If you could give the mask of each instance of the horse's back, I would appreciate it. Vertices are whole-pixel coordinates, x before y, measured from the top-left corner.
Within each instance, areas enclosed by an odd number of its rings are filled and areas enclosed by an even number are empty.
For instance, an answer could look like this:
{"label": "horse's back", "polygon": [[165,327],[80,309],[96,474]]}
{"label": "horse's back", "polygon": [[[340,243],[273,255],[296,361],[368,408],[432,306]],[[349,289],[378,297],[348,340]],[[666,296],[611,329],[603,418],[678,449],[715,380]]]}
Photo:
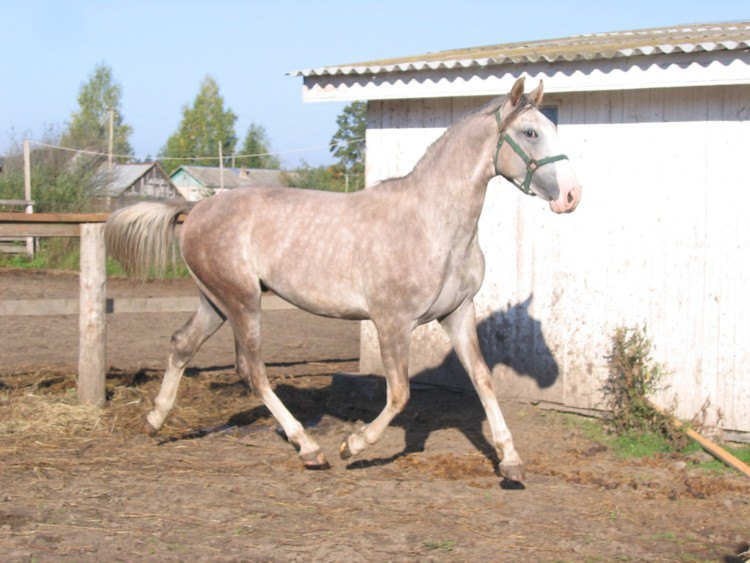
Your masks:
{"label": "horse's back", "polygon": [[185,222],[182,239],[182,252],[188,265],[199,280],[209,286],[220,284],[224,291],[238,291],[256,280],[294,304],[317,314],[348,318],[367,318],[366,304],[358,274],[357,248],[359,235],[356,217],[357,195],[287,188],[246,188],[222,193],[196,205]]}

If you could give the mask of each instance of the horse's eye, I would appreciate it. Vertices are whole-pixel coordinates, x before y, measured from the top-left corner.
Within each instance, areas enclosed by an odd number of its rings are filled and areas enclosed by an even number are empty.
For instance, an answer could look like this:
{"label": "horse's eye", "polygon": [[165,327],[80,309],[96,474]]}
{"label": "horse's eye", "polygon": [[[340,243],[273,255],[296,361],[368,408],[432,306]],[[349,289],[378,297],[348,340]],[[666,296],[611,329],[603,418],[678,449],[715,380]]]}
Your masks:
{"label": "horse's eye", "polygon": [[524,132],[525,136],[529,138],[537,138],[538,136],[538,134],[533,129],[529,129]]}

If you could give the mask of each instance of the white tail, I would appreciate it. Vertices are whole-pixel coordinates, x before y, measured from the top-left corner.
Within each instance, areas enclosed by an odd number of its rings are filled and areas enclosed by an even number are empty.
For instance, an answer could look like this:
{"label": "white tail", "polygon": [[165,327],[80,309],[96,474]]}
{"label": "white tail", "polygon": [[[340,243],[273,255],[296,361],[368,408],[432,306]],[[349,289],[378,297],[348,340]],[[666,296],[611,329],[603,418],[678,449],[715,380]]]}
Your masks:
{"label": "white tail", "polygon": [[174,230],[179,214],[189,212],[191,204],[186,202],[142,202],[114,212],[108,219],[105,229],[105,238],[109,255],[119,261],[128,273],[139,279],[145,279],[151,276],[164,277],[174,237]]}

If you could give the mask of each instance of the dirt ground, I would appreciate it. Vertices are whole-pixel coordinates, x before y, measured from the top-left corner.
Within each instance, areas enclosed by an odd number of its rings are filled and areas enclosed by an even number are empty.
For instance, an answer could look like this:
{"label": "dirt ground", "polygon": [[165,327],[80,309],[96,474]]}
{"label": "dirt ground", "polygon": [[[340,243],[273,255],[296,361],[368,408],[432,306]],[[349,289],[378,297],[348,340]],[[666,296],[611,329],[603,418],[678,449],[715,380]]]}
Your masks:
{"label": "dirt ground", "polygon": [[[378,443],[354,460],[341,461],[336,454],[340,441],[363,421],[372,420],[384,402],[384,384],[379,378],[346,375],[357,370],[358,325],[318,318],[295,311],[269,311],[264,321],[264,351],[278,394],[320,443],[333,467],[329,471],[305,472],[271,416],[233,372],[231,333],[226,328],[209,341],[182,382],[175,410],[157,439],[140,434],[141,422],[157,391],[171,333],[188,315],[112,315],[108,320],[109,354],[108,407],[102,411],[75,405],[76,317],[4,317],[0,370],[0,559],[5,561],[60,560],[289,560],[690,561],[739,561],[750,540],[750,480],[731,472],[711,473],[697,467],[697,457],[663,456],[647,459],[622,459],[585,437],[577,417],[509,401],[501,404],[529,473],[524,490],[500,480],[481,406],[473,394],[415,385],[409,406]],[[75,296],[76,276],[0,272],[0,299]],[[166,282],[137,286],[111,279],[110,295],[182,295],[194,292],[188,281]]]}

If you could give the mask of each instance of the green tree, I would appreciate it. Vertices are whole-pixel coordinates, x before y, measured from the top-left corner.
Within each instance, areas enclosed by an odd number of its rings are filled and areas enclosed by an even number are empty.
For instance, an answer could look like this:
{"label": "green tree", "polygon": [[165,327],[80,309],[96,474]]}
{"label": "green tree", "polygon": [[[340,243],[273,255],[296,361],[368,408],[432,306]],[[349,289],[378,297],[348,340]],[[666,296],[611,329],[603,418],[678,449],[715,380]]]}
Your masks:
{"label": "green tree", "polygon": [[[237,143],[237,139],[234,128],[237,117],[230,109],[224,107],[224,100],[220,93],[216,81],[210,76],[206,76],[201,83],[199,92],[192,105],[183,107],[183,117],[177,131],[169,138],[159,154],[160,163],[169,174],[179,166],[193,164],[208,166],[219,166],[218,147],[221,144],[226,166],[229,161]],[[213,159],[188,159],[192,157],[217,157]]]}
{"label": "green tree", "polygon": [[60,140],[61,144],[68,147],[107,153],[109,145],[109,128],[110,110],[114,111],[113,144],[113,153],[120,155],[132,155],[132,147],[128,141],[133,129],[123,121],[121,106],[122,87],[113,81],[112,68],[99,62],[90,75],[87,82],[81,86],[78,97],[79,110],[72,114],[70,122]]}
{"label": "green tree", "polygon": [[351,191],[364,187],[365,155],[365,145],[364,141],[366,129],[367,103],[362,101],[355,101],[345,107],[341,114],[337,118],[338,129],[331,139],[331,151],[335,157],[339,159],[335,169],[338,173],[348,177],[348,186]]}
{"label": "green tree", "polygon": [[284,182],[289,187],[330,191],[345,191],[346,185],[342,174],[334,170],[334,167],[329,167],[323,166],[313,167],[304,162],[293,172],[283,174]]}
{"label": "green tree", "polygon": [[240,155],[252,155],[250,156],[241,156],[236,159],[237,166],[260,169],[279,169],[281,166],[279,159],[269,153],[271,152],[271,146],[265,128],[261,125],[251,123],[244,140],[242,147],[239,152]]}

